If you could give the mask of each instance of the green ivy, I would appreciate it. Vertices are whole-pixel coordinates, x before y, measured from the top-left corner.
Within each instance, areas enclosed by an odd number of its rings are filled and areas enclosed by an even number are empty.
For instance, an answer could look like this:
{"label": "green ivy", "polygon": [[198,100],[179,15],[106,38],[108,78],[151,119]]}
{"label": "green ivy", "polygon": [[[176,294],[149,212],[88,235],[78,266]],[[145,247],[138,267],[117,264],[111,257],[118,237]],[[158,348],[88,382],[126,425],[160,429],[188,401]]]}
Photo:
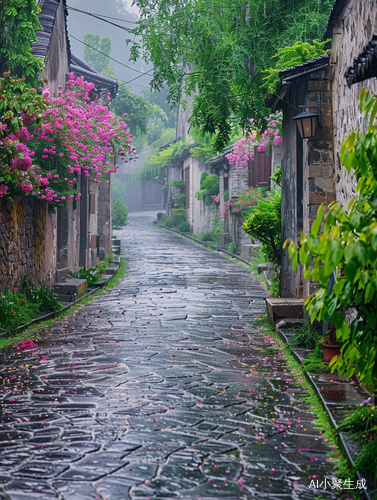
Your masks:
{"label": "green ivy", "polygon": [[38,42],[34,31],[42,29],[38,19],[39,8],[34,0],[2,0],[0,12],[0,74],[10,71],[13,76],[20,77],[24,76],[28,83],[36,87],[38,86],[38,75],[43,73],[43,62],[32,55],[31,50],[32,42]]}
{"label": "green ivy", "polygon": [[211,204],[212,200],[212,196],[215,196],[219,194],[220,187],[219,186],[219,176],[215,174],[210,175],[204,172],[203,172],[201,176],[200,185],[200,190],[196,194],[197,200],[203,200],[207,206]]}

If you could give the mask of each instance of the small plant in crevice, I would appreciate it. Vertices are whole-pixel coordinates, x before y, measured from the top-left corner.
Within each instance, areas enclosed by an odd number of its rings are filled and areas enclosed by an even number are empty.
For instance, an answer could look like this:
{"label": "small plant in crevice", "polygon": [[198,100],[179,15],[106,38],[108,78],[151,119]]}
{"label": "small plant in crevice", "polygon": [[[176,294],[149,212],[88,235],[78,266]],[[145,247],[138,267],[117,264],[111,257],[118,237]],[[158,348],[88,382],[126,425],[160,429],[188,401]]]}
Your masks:
{"label": "small plant in crevice", "polygon": [[310,324],[309,320],[305,319],[304,323],[295,331],[295,337],[290,340],[289,343],[292,348],[298,348],[315,349],[318,341],[323,337],[316,331]]}
{"label": "small plant in crevice", "polygon": [[344,419],[339,426],[336,433],[345,433],[361,445],[362,447],[354,462],[354,466],[351,472],[356,481],[356,472],[367,473],[373,477],[376,485],[377,483],[377,411],[375,405],[368,405],[366,406],[360,406]]}
{"label": "small plant in crevice", "polygon": [[306,371],[312,373],[317,373],[330,372],[332,368],[324,364],[323,359],[323,352],[321,343],[317,342],[314,350],[303,362],[303,366]]}

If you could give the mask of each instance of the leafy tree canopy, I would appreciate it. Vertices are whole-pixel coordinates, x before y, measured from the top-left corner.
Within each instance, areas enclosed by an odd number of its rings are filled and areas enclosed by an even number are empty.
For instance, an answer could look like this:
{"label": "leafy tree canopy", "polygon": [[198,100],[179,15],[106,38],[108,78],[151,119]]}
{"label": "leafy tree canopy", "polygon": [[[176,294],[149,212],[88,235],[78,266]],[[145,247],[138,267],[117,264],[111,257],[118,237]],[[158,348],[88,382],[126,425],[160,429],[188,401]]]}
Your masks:
{"label": "leafy tree canopy", "polygon": [[122,117],[127,113],[126,120],[129,120],[130,125],[133,132],[137,132],[143,134],[148,134],[148,125],[149,119],[156,115],[167,121],[167,118],[164,112],[159,106],[151,104],[151,103],[142,97],[132,93],[130,85],[120,85],[117,97],[114,101],[112,107],[115,114]]}
{"label": "leafy tree canopy", "polygon": [[37,87],[38,81],[37,77],[39,73],[43,73],[43,62],[31,54],[31,43],[37,41],[35,30],[41,28],[38,18],[39,8],[34,0],[2,0],[0,12],[0,75],[10,71],[13,76],[20,77],[24,76],[27,83]]}
{"label": "leafy tree canopy", "polygon": [[104,37],[101,39],[99,35],[95,35],[91,33],[87,33],[84,37],[85,48],[83,54],[83,60],[94,69],[105,76],[112,78],[115,78],[113,68],[109,64],[109,58],[111,51],[111,41],[109,37]]}
{"label": "leafy tree canopy", "polygon": [[268,91],[263,85],[263,71],[271,67],[271,60],[279,48],[293,44],[299,40],[306,42],[322,36],[333,2],[329,0],[245,0],[194,0],[190,2],[178,2],[174,0],[137,0],[141,15],[139,24],[133,31],[135,38],[131,53],[134,60],[141,57],[154,64],[153,90],[160,90],[166,81],[169,87],[169,103],[174,106],[180,102],[183,88],[187,94],[196,93],[192,109],[191,124],[203,134],[208,133],[216,136],[215,150],[219,150],[227,144],[233,128],[248,126],[247,117],[262,118],[266,115],[264,102]]}

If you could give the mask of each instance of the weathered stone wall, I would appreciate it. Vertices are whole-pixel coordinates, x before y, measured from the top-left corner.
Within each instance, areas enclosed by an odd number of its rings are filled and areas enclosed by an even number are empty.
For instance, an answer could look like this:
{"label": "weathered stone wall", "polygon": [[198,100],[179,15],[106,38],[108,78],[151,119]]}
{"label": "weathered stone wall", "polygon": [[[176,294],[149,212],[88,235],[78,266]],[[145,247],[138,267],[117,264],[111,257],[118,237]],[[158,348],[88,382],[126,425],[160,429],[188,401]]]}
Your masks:
{"label": "weathered stone wall", "polygon": [[109,175],[109,182],[102,182],[99,187],[98,220],[99,248],[99,257],[102,262],[106,255],[112,253],[111,234],[111,180]]}
{"label": "weathered stone wall", "polygon": [[56,213],[51,213],[45,204],[32,198],[22,198],[16,203],[6,199],[0,200],[0,289],[10,289],[18,292],[22,286],[22,281],[24,277],[43,283],[51,284],[55,282],[56,258]]}
{"label": "weathered stone wall", "polygon": [[336,165],[336,199],[345,207],[354,195],[356,182],[353,176],[348,174],[340,162],[339,156],[342,143],[349,133],[358,128],[365,131],[368,121],[361,115],[358,105],[358,95],[363,86],[377,94],[377,79],[373,78],[360,83],[355,84],[349,89],[344,75],[348,68],[353,65],[353,60],[359,56],[372,38],[376,28],[377,4],[376,0],[350,0],[345,6],[337,21],[332,37],[333,42],[330,63],[333,68],[332,97],[332,104],[334,112],[334,154]]}
{"label": "weathered stone wall", "polygon": [[[321,203],[327,204],[335,199],[333,154],[332,153],[332,113],[329,70],[329,66],[304,74],[299,74],[290,82],[282,103],[283,113],[282,188],[282,244],[288,239],[297,242],[302,231],[309,232],[316,215],[318,207]],[[298,297],[308,293],[308,284],[305,289],[300,270],[294,271],[286,248],[282,253],[282,260],[280,286],[281,297]],[[298,133],[296,122],[292,119],[301,112],[299,106],[308,105],[311,111],[316,112],[318,94],[321,100],[321,124],[317,127],[315,137],[311,139],[302,140]]]}

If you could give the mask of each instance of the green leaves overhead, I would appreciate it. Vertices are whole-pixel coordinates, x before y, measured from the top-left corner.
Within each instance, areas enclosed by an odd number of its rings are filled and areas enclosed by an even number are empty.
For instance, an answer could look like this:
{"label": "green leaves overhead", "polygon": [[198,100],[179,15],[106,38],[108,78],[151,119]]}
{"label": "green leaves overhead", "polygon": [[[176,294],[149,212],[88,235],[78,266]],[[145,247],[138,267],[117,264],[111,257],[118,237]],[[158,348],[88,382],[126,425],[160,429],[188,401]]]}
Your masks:
{"label": "green leaves overhead", "polygon": [[247,118],[253,117],[257,119],[265,116],[265,100],[268,88],[263,87],[263,71],[271,67],[271,61],[279,48],[294,44],[299,40],[307,42],[322,36],[332,4],[332,0],[292,0],[288,2],[281,0],[221,0],[184,2],[173,0],[158,0],[152,3],[147,0],[137,0],[141,15],[138,27],[133,30],[135,37],[131,52],[133,59],[142,58],[154,64],[152,87],[159,90],[167,81],[170,91],[170,103],[175,106],[180,102],[183,86],[187,93],[195,93],[191,123],[203,134],[208,133],[215,136],[215,149],[219,151],[226,144],[233,129],[248,127]]}

